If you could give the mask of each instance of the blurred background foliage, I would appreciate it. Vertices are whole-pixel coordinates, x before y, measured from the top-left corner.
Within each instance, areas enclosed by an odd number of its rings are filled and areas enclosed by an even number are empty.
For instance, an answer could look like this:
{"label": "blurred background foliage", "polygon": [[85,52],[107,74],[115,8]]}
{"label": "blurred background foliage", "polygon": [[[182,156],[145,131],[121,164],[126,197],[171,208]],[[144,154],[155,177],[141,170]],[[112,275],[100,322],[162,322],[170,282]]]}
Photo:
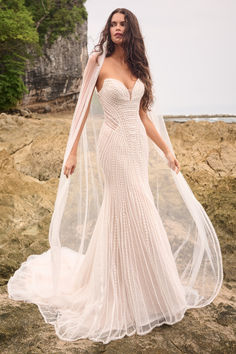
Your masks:
{"label": "blurred background foliage", "polygon": [[32,61],[39,56],[43,54],[43,47],[46,41],[48,46],[51,46],[58,36],[67,36],[75,31],[75,24],[82,24],[87,18],[87,12],[84,6],[85,0],[0,0],[0,111],[6,111],[10,108],[14,107],[27,91],[22,78],[25,72],[26,64],[27,60]]}

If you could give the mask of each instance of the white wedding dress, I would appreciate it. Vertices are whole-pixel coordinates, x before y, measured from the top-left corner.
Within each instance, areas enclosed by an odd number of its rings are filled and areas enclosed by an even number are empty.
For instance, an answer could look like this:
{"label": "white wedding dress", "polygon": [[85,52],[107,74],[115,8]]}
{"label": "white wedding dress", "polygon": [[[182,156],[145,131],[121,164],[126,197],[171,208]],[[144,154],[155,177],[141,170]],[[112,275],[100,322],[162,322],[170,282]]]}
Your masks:
{"label": "white wedding dress", "polygon": [[104,119],[100,132],[97,145],[99,161],[104,175],[104,193],[102,203],[87,251],[81,258],[76,272],[71,272],[79,255],[65,246],[62,253],[63,263],[62,289],[57,302],[50,303],[50,296],[52,289],[52,278],[49,265],[50,250],[40,255],[33,255],[28,258],[8,281],[8,292],[12,299],[36,303],[46,322],[51,323],[60,339],[70,341],[85,338],[106,343],[112,340],[136,333],[142,335],[165,323],[174,324],[182,319],[187,308],[198,307],[202,298],[197,291],[181,282],[166,231],[154,202],[148,179],[148,165],[149,153],[148,136],[139,115],[140,101],[144,92],[144,85],[139,78],[130,91],[119,79],[107,78],[97,95],[104,110]]}

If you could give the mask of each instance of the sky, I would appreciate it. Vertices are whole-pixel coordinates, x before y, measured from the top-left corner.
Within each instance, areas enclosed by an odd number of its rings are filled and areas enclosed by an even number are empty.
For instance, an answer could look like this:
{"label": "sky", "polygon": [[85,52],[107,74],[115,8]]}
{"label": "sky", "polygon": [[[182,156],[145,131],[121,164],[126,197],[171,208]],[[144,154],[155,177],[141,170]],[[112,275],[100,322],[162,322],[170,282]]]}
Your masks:
{"label": "sky", "polygon": [[170,115],[185,114],[236,114],[236,0],[148,0],[144,1],[130,0],[87,0],[85,4],[88,14],[88,49],[90,54],[93,47],[98,41],[100,33],[104,27],[108,17],[113,10],[119,7],[125,7],[135,14],[139,22],[145,45],[153,82],[153,91],[155,99],[155,110],[160,114]]}

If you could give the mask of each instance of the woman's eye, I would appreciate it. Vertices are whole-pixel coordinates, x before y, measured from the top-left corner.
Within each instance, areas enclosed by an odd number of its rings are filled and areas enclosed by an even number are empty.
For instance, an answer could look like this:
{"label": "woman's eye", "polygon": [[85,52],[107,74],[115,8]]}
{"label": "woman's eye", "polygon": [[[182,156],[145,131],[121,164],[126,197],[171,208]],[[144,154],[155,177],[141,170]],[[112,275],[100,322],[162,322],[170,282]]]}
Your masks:
{"label": "woman's eye", "polygon": [[[121,22],[120,25],[124,27],[125,26],[125,22]],[[117,26],[116,25],[116,23],[111,23],[111,27]]]}

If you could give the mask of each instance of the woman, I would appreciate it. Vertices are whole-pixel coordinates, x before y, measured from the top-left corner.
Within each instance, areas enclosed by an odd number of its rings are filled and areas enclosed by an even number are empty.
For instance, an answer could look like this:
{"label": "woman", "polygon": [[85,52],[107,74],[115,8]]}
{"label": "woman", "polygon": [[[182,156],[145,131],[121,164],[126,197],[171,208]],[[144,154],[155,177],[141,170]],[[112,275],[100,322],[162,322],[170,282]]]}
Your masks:
{"label": "woman", "polygon": [[[188,308],[203,307],[210,303],[219,292],[222,282],[222,261],[219,243],[213,227],[203,208],[193,195],[181,173],[179,163],[175,157],[163,119],[155,117],[150,109],[153,100],[151,79],[143,41],[135,14],[126,9],[115,9],[109,17],[96,50],[90,56],[85,71],[79,99],[75,110],[63,163],[56,201],[49,232],[50,249],[42,254],[30,256],[15,273],[8,283],[9,296],[13,299],[36,303],[46,322],[53,324],[59,339],[70,341],[85,338],[106,343],[127,335],[148,333],[155,327],[164,323],[173,324],[181,320]],[[95,87],[104,112],[104,116],[98,139],[91,143],[92,129],[86,134],[89,113],[93,107],[92,98]],[[149,182],[148,166],[149,160],[148,136],[154,142],[157,152],[155,176],[150,180],[154,189],[158,188],[157,197],[153,195]],[[99,120],[90,117],[95,132]],[[167,160],[169,168],[163,165]],[[98,202],[102,194],[102,203]]]}
{"label": "woman", "polygon": [[[137,75],[145,82],[145,91],[141,101],[139,113],[146,130],[148,136],[161,148],[169,162],[169,166],[178,174],[180,167],[178,160],[173,155],[166,144],[157,131],[145,112],[145,111],[153,101],[151,86],[151,79],[147,59],[145,54],[144,45],[137,19],[129,10],[118,9],[113,11],[108,20],[104,30],[102,40],[99,46],[101,50],[103,42],[107,37],[110,39],[110,45],[111,47],[109,55],[105,58],[103,66],[101,69],[96,85],[97,90],[101,91],[104,81],[111,78],[115,78],[119,81],[123,83],[127,90],[132,91],[138,78]],[[65,164],[64,172],[66,176],[73,173],[76,166],[77,147],[80,136],[79,134],[66,165]],[[136,38],[135,44],[131,48],[129,40],[132,34],[135,34]],[[138,55],[134,51],[135,45],[137,45],[136,51],[139,51]],[[132,61],[132,56],[134,57],[134,61]],[[132,32],[128,33],[131,28]]]}

